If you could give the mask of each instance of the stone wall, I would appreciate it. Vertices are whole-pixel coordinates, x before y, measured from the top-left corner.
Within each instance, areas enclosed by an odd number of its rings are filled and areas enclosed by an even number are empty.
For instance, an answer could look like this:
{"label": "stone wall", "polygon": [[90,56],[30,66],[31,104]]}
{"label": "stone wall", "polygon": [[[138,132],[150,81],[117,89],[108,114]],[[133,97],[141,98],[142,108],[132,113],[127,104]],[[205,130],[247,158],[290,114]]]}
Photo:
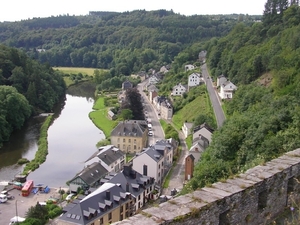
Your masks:
{"label": "stone wall", "polygon": [[298,195],[300,188],[300,148],[288,153],[261,166],[257,166],[231,179],[221,182],[214,183],[212,186],[203,188],[186,195],[180,196],[154,207],[143,210],[139,214],[119,222],[113,223],[116,225],[149,225],[168,224],[177,225],[181,224],[190,225],[213,224],[214,225],[245,224],[249,225],[266,224],[271,221],[293,203],[300,200],[300,195]]}

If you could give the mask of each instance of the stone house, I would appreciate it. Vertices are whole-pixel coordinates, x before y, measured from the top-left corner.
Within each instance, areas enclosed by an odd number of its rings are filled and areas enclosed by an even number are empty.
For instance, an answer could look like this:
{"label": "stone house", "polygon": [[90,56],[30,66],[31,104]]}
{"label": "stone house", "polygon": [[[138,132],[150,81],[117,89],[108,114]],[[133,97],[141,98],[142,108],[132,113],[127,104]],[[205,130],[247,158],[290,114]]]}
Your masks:
{"label": "stone house", "polygon": [[122,90],[126,90],[130,88],[133,88],[133,84],[129,81],[127,80],[123,82],[122,85]]}
{"label": "stone house", "polygon": [[136,153],[142,151],[142,149],[146,147],[147,146],[148,136],[148,132],[147,123],[146,121],[136,120],[129,120],[127,121],[119,122],[119,123],[112,131],[110,136],[111,140],[111,144],[112,144],[118,147],[118,148],[126,153]]}

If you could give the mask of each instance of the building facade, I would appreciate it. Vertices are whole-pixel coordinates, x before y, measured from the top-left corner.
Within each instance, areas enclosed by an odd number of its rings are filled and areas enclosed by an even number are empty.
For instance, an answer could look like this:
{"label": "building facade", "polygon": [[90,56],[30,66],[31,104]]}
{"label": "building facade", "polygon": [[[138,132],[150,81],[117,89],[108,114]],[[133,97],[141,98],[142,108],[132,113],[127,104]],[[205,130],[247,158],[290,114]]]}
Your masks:
{"label": "building facade", "polygon": [[148,136],[147,121],[129,120],[129,121],[125,121],[121,122],[112,130],[111,135],[111,144],[112,144],[121,150],[126,153],[135,153],[139,152],[144,148],[147,146]]}

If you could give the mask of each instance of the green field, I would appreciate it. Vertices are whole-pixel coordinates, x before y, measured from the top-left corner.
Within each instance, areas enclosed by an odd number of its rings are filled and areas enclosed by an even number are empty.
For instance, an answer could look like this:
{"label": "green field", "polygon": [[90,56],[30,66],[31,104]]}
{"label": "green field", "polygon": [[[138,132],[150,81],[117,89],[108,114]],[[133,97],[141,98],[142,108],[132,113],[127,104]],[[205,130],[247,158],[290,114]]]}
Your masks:
{"label": "green field", "polygon": [[208,99],[207,100],[208,96],[207,94],[204,94],[199,96],[191,102],[186,105],[186,106],[174,114],[172,120],[175,126],[178,130],[180,130],[184,122],[193,122],[201,112],[201,114],[210,115],[214,115],[213,112],[212,108]]}
{"label": "green field", "polygon": [[107,114],[110,107],[106,107],[104,104],[104,97],[99,97],[95,103],[94,104],[93,109],[95,109],[96,110],[89,113],[89,117],[96,126],[103,131],[107,139],[109,137],[111,132],[118,122],[117,121],[113,121],[108,118]]}
{"label": "green field", "polygon": [[[92,68],[76,67],[53,67],[54,70],[56,70],[56,69],[66,74],[75,74],[82,73],[84,75],[93,76],[94,72],[97,68]],[[97,70],[101,70],[103,69],[99,69]]]}

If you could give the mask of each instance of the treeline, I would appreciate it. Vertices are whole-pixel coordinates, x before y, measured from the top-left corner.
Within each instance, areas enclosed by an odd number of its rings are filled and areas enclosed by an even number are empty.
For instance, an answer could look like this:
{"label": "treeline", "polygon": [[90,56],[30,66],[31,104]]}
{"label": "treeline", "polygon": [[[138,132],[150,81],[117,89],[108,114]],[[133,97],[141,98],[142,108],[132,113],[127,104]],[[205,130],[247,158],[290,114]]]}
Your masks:
{"label": "treeline", "polygon": [[[300,104],[299,100],[300,94],[300,69],[298,60],[300,51],[299,33],[300,29],[300,9],[298,5],[292,5],[282,7],[283,1],[268,0],[266,7],[271,4],[274,9],[282,9],[282,11],[266,10],[263,18],[263,22],[255,24],[251,27],[247,27],[242,24],[238,24],[229,35],[223,38],[211,40],[209,47],[209,64],[215,76],[223,74],[231,79],[235,83],[239,86],[231,101],[225,102],[227,118],[222,128],[216,131],[213,136],[213,140],[207,150],[202,156],[200,163],[195,168],[194,177],[186,188],[194,189],[208,185],[222,178],[227,178],[254,166],[259,164],[263,165],[266,162],[286,152],[300,147]],[[261,83],[261,75],[269,78]],[[274,19],[269,20],[270,16]]]}
{"label": "treeline", "polygon": [[[88,67],[107,69],[114,68],[117,75],[126,75],[142,70],[147,71],[151,68],[157,69],[161,66],[172,62],[173,58],[185,48],[193,43],[209,39],[212,37],[220,37],[226,35],[238,21],[242,20],[249,25],[258,17],[256,16],[233,15],[227,16],[212,16],[202,15],[186,16],[174,13],[173,11],[160,10],[154,11],[136,10],[136,11],[120,13],[114,13],[99,17],[95,16],[65,16],[28,20],[11,23],[0,23],[0,42],[10,46],[24,49],[31,57],[38,59],[42,63],[47,62],[52,66],[65,66]],[[36,49],[41,49],[41,52],[37,52]],[[69,24],[68,28],[65,24]]]}
{"label": "treeline", "polygon": [[48,65],[42,65],[28,57],[25,53],[13,48],[2,45],[0,45],[0,125],[0,146],[3,141],[7,141],[12,131],[21,128],[30,115],[45,111],[50,112],[54,105],[65,92],[65,84],[61,74],[57,71],[55,71]]}

